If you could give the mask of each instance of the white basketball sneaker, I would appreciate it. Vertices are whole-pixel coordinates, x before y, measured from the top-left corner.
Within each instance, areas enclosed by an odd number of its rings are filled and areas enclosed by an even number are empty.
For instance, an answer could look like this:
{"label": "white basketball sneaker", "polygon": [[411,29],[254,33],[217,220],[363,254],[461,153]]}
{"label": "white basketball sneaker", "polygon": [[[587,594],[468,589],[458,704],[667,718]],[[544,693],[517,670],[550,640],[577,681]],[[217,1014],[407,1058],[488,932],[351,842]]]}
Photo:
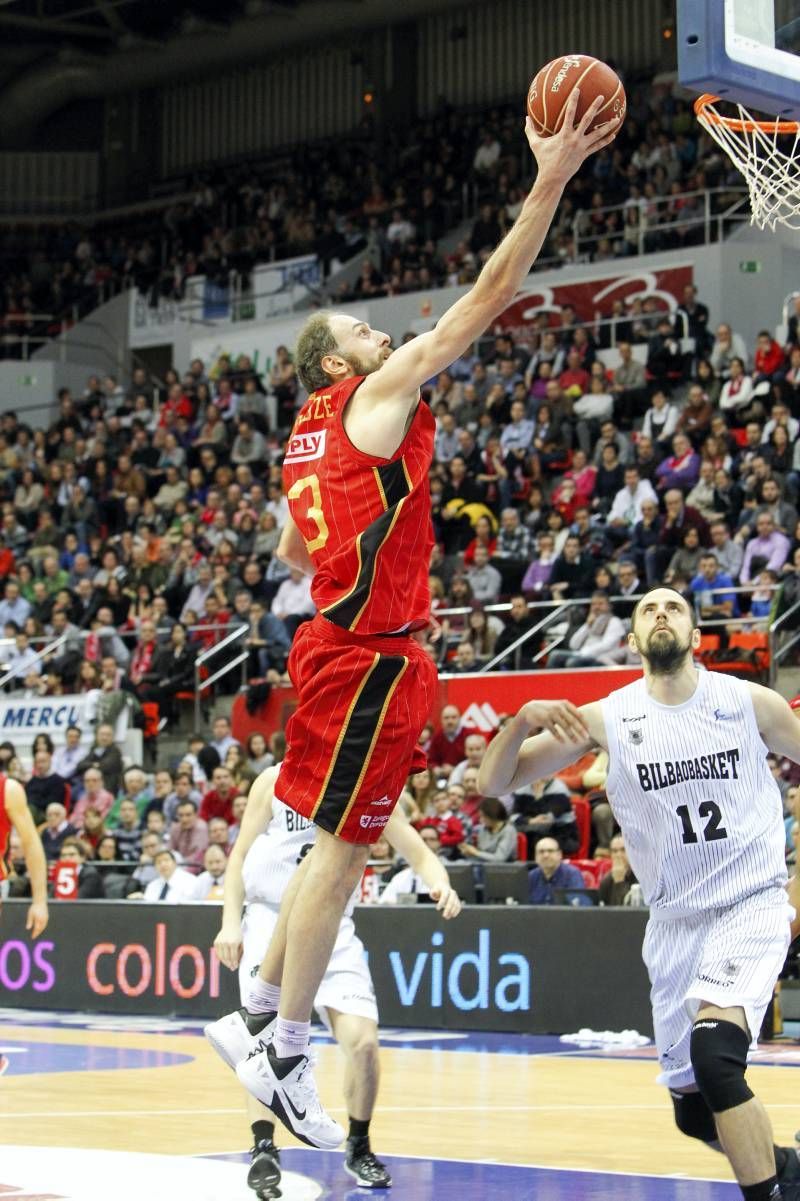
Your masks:
{"label": "white basketball sneaker", "polygon": [[309,1056],[305,1054],[279,1059],[275,1054],[274,1047],[271,1043],[266,1049],[251,1056],[236,1066],[236,1074],[243,1086],[264,1105],[280,1118],[289,1131],[306,1144],[323,1150],[335,1150],[345,1138],[345,1130],[325,1112],[319,1098]]}
{"label": "white basketball sneaker", "polygon": [[243,1007],[204,1027],[204,1035],[214,1049],[232,1070],[236,1069],[237,1064],[252,1054],[263,1051],[271,1041],[277,1016],[276,1012],[253,1014]]}

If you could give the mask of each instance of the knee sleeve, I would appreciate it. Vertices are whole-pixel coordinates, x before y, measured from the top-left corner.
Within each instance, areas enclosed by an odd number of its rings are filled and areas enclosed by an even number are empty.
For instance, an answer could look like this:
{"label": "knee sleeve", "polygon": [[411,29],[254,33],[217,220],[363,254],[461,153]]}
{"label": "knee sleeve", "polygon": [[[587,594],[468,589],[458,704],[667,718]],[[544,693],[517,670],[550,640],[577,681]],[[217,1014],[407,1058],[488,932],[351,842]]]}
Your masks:
{"label": "knee sleeve", "polygon": [[753,1094],[745,1082],[745,1075],[750,1038],[740,1027],[729,1021],[708,1018],[698,1021],[693,1026],[690,1044],[690,1056],[698,1089],[712,1112],[717,1115],[744,1103],[752,1098]]}
{"label": "knee sleeve", "polygon": [[705,1143],[717,1142],[718,1135],[713,1115],[707,1103],[699,1092],[687,1093],[670,1092],[674,1108],[675,1121],[679,1130],[688,1137],[700,1140]]}

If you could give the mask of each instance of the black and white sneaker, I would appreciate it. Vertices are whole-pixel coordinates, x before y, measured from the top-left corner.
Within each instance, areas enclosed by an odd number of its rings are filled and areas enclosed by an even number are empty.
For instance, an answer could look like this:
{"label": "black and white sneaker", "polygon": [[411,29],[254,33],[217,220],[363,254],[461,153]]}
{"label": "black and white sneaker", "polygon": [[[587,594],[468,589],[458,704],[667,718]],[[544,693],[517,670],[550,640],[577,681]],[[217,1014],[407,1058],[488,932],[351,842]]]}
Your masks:
{"label": "black and white sneaker", "polygon": [[279,1196],[277,1189],[281,1180],[280,1155],[279,1151],[272,1140],[261,1140],[251,1149],[251,1163],[247,1178],[248,1187],[255,1191],[258,1197],[263,1199]]}
{"label": "black and white sneaker", "polygon": [[347,1138],[345,1169],[351,1177],[356,1180],[359,1187],[378,1189],[387,1189],[391,1187],[392,1181],[386,1167],[372,1152],[368,1138]]}
{"label": "black and white sneaker", "polygon": [[272,1044],[236,1065],[236,1074],[245,1089],[278,1117],[292,1134],[308,1145],[325,1150],[335,1150],[345,1138],[345,1130],[326,1113],[319,1098],[309,1056],[305,1054],[283,1058],[275,1056],[274,1048]]}
{"label": "black and white sneaker", "polygon": [[277,1016],[276,1012],[261,1014],[253,1014],[243,1007],[204,1027],[204,1035],[214,1049],[232,1070],[236,1069],[237,1064],[252,1054],[263,1050],[271,1040]]}

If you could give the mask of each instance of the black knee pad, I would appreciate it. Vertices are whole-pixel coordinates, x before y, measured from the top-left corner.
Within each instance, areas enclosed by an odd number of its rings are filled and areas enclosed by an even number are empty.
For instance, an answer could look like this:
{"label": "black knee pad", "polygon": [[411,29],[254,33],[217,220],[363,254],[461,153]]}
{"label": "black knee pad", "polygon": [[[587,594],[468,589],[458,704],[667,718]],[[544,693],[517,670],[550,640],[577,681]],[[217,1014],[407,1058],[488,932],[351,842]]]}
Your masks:
{"label": "black knee pad", "polygon": [[690,1044],[690,1056],[698,1089],[712,1112],[718,1114],[742,1104],[751,1099],[753,1094],[745,1082],[745,1075],[750,1038],[736,1023],[714,1018],[698,1020],[693,1026]]}
{"label": "black knee pad", "polygon": [[679,1130],[687,1136],[711,1144],[719,1139],[713,1115],[706,1101],[699,1092],[685,1093],[670,1092],[674,1108],[675,1121]]}

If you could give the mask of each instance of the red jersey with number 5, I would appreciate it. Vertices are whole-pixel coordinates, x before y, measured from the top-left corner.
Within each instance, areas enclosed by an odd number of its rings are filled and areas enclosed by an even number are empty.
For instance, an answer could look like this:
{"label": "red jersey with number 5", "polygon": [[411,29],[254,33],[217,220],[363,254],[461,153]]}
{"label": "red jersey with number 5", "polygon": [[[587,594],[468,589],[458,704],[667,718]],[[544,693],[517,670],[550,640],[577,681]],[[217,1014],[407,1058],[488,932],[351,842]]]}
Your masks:
{"label": "red jersey with number 5", "polygon": [[391,459],[375,458],[356,449],[342,425],[345,406],[365,377],[357,375],[311,395],[296,419],[283,464],[283,478],[291,513],[316,567],[311,589],[316,608],[333,624],[358,634],[371,635],[423,627],[428,622],[430,607],[428,572],[433,537],[428,473],[432,462],[435,421],[427,404],[420,400],[405,438]]}

